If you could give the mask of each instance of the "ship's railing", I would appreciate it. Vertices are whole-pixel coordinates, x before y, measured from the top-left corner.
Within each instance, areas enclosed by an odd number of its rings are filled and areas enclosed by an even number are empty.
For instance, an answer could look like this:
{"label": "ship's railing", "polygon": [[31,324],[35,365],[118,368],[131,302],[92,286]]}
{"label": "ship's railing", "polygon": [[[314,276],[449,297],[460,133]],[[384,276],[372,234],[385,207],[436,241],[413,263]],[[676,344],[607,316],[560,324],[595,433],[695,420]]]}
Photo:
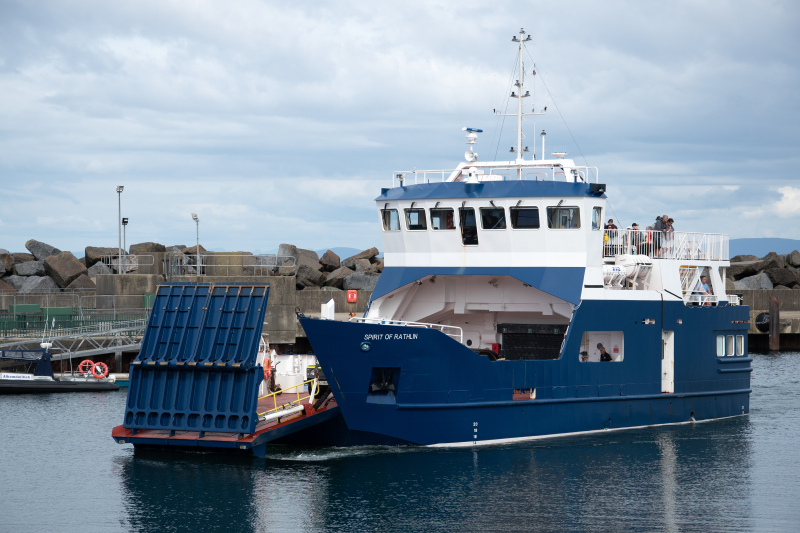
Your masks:
{"label": "ship's railing", "polygon": [[178,252],[172,252],[165,259],[165,272],[168,279],[173,276],[219,276],[223,277],[240,276],[266,276],[277,275],[280,267],[294,267],[296,263],[294,256],[281,256],[273,254],[253,255],[248,253],[232,254],[217,253],[211,254],[186,254]]}
{"label": "ship's railing", "polygon": [[727,261],[729,257],[729,236],[724,234],[691,233],[687,232],[666,232],[650,230],[613,230],[606,229],[604,233],[603,256],[612,258],[618,255],[645,255],[654,259],[699,260]]}
{"label": "ship's railing", "polygon": [[461,344],[463,340],[463,331],[461,327],[447,325],[394,320],[387,319],[376,317],[372,318],[362,317],[352,317],[348,321],[361,323],[412,327],[438,330],[456,340]]}
{"label": "ship's railing", "polygon": [[[560,181],[569,182],[582,181],[588,183],[593,177],[595,183],[599,183],[599,169],[595,167],[582,166],[568,167],[569,175],[562,166],[554,164],[550,165],[517,167],[517,166],[480,167],[479,170],[485,173],[477,175],[478,181],[517,181],[517,171],[521,169],[521,179],[533,181]],[[422,184],[434,182],[445,182],[455,172],[459,171],[455,169],[447,170],[416,170],[393,172],[392,177],[392,187],[416,184]],[[467,172],[466,168],[460,171]]]}
{"label": "ship's railing", "polygon": [[392,187],[407,185],[414,184],[422,184],[434,182],[445,182],[450,175],[455,171],[453,170],[414,170],[410,171],[394,172],[392,176]]}
{"label": "ship's railing", "polygon": [[[272,398],[274,407],[263,412],[257,413],[259,417],[277,412],[281,409],[288,409],[300,404],[304,400],[308,399],[311,404],[315,396],[319,393],[319,389],[316,378],[302,382],[293,386],[278,390],[274,392],[258,397],[258,400],[268,398]],[[285,393],[290,394],[291,389],[295,389],[296,399],[279,406],[277,400],[277,395]],[[304,396],[301,396],[300,389],[309,384],[313,384],[311,392]]]}
{"label": "ship's railing", "polygon": [[154,255],[148,255],[112,254],[101,256],[101,262],[114,273],[120,274],[137,270],[139,266],[154,266]]}

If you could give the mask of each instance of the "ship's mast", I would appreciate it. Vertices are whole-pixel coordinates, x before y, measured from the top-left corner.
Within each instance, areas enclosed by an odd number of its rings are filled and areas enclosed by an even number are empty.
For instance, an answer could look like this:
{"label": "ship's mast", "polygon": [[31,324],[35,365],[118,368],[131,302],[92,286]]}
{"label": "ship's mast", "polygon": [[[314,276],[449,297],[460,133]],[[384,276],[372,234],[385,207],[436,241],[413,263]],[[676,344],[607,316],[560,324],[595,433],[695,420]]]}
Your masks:
{"label": "ship's mast", "polygon": [[[524,29],[520,28],[519,37],[513,36],[512,42],[518,42],[519,78],[514,85],[517,87],[517,92],[512,91],[510,97],[518,99],[518,108],[516,114],[503,114],[495,112],[496,116],[517,116],[517,142],[516,151],[513,146],[510,151],[516,154],[516,163],[519,164],[524,160],[524,152],[529,150],[527,147],[523,149],[522,117],[525,115],[542,115],[546,112],[535,113],[533,108],[530,113],[523,113],[523,98],[530,96],[530,92],[526,90],[523,94],[525,75],[523,57],[523,51],[524,43],[531,40],[531,36],[526,34]],[[521,181],[521,166],[517,171],[517,178]],[[542,154],[543,159],[545,154]]]}

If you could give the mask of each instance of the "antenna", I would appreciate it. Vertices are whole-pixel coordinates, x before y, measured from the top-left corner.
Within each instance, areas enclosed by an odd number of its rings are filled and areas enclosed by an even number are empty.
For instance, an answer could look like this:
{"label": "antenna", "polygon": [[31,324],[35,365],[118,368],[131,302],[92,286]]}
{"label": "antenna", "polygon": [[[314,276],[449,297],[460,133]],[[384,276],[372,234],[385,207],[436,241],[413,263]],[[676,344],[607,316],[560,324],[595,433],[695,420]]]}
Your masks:
{"label": "antenna", "polygon": [[474,152],[472,148],[476,143],[478,138],[477,133],[481,133],[484,131],[482,129],[463,127],[461,131],[467,131],[466,139],[468,144],[469,148],[464,155],[467,162],[473,162],[477,161],[478,154]]}
{"label": "antenna", "polygon": [[[511,152],[516,154],[516,162],[520,163],[524,160],[523,156],[525,152],[530,151],[525,147],[523,147],[522,118],[525,115],[542,115],[547,111],[545,106],[545,110],[539,113],[535,113],[533,109],[531,113],[523,113],[523,98],[531,96],[529,91],[523,91],[525,79],[525,74],[522,49],[525,42],[531,41],[531,37],[522,27],[519,32],[519,37],[516,36],[512,37],[512,42],[518,43],[519,53],[519,78],[516,82],[517,92],[512,91],[510,96],[518,99],[518,108],[516,113],[512,114],[500,114],[495,111],[496,116],[517,116],[517,139],[516,148],[512,147]],[[521,168],[517,169],[517,179],[521,181]]]}

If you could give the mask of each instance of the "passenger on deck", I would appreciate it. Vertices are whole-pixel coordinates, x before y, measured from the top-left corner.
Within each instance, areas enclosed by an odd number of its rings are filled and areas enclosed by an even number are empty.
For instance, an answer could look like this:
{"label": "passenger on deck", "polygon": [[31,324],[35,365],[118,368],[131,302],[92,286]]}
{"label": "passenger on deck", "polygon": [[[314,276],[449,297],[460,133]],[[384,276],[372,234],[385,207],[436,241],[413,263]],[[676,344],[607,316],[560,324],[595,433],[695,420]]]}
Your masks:
{"label": "passenger on deck", "polygon": [[663,241],[664,233],[667,229],[667,221],[669,217],[666,214],[660,217],[656,217],[656,221],[653,227],[653,250],[656,257],[661,257],[661,249]]}
{"label": "passenger on deck", "polygon": [[630,244],[633,250],[633,253],[640,254],[645,253],[647,245],[644,241],[643,234],[640,230],[638,224],[634,222],[629,229],[630,240]]}
{"label": "passenger on deck", "polygon": [[607,224],[605,225],[604,229],[610,229],[615,230],[619,228],[614,224],[613,219],[609,219]]}
{"label": "passenger on deck", "polygon": [[603,362],[612,362],[613,360],[610,354],[608,354],[602,343],[597,343],[597,347],[600,351],[600,361]]}
{"label": "passenger on deck", "polygon": [[713,294],[707,282],[707,275],[701,275],[700,281],[697,294],[699,295],[699,300],[702,305],[709,306],[710,304],[710,298],[707,297]]}

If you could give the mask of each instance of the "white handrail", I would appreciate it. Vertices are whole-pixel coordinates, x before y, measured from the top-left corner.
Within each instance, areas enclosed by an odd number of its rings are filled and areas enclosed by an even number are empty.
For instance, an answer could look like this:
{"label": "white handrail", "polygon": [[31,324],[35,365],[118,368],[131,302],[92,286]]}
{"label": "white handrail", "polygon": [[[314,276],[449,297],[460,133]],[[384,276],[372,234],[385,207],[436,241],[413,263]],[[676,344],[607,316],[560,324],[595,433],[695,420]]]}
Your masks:
{"label": "white handrail", "polygon": [[[457,339],[459,343],[463,343],[463,331],[461,327],[447,325],[396,320],[387,319],[378,317],[368,318],[370,317],[352,317],[348,320],[352,322],[409,327],[415,327],[429,329],[435,329],[440,331],[451,338]],[[455,330],[458,332],[449,333],[444,329],[451,330]]]}
{"label": "white handrail", "polygon": [[729,236],[725,234],[695,233],[685,232],[667,232],[651,230],[617,230],[605,229],[604,234],[604,240],[603,257],[613,257],[619,255],[646,255],[654,259],[727,261],[729,257]]}

